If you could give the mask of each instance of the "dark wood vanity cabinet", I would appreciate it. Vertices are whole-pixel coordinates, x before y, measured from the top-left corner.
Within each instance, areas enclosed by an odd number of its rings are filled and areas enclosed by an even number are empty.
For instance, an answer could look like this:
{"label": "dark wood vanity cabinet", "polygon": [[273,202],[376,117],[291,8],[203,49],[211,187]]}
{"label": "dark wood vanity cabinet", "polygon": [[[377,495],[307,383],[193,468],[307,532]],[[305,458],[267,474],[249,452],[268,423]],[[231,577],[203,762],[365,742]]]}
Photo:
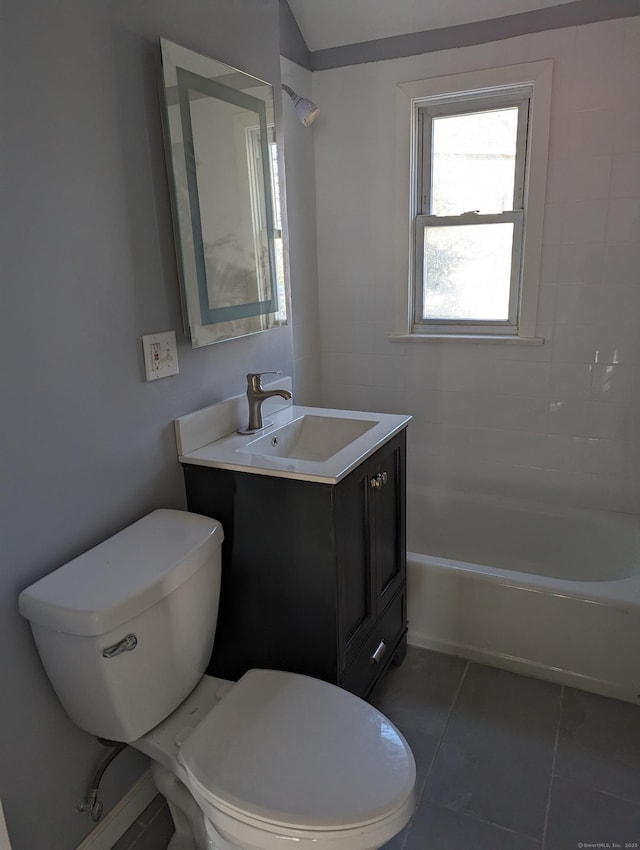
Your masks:
{"label": "dark wood vanity cabinet", "polygon": [[391,661],[403,659],[406,648],[405,430],[401,431],[336,485],[184,464],[188,509],[218,519],[223,525],[225,536],[222,552],[222,584],[215,643],[208,673],[234,680],[253,667],[281,669],[319,677],[365,697]]}

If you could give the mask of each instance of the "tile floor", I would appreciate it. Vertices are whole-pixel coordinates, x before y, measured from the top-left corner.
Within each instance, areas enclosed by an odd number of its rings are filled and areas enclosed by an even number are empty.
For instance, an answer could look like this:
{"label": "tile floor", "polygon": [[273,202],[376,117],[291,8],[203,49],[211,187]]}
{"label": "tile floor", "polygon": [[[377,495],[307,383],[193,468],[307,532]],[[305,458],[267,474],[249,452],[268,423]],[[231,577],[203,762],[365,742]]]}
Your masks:
{"label": "tile floor", "polygon": [[[391,669],[369,700],[394,721],[411,745],[418,768],[418,803],[413,821],[386,846],[386,850],[574,850],[592,847],[640,850],[640,707],[464,661],[458,658],[411,647],[402,666]],[[112,850],[165,850],[171,833],[171,823],[165,803],[159,796]]]}

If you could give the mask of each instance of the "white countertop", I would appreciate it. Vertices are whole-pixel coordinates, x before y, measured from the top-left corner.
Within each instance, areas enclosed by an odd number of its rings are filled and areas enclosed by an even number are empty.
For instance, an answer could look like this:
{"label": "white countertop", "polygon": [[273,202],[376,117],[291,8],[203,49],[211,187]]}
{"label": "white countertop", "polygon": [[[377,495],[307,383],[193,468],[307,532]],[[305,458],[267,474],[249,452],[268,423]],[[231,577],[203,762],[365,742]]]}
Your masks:
{"label": "white countertop", "polygon": [[[254,474],[265,475],[330,484],[336,484],[385,443],[407,426],[412,416],[308,407],[290,405],[269,414],[270,425],[250,436],[234,432],[178,456],[181,463],[210,467]],[[259,455],[241,451],[250,441],[268,434],[304,415],[344,418],[356,418],[376,423],[369,430],[324,461],[303,460],[286,457]]]}

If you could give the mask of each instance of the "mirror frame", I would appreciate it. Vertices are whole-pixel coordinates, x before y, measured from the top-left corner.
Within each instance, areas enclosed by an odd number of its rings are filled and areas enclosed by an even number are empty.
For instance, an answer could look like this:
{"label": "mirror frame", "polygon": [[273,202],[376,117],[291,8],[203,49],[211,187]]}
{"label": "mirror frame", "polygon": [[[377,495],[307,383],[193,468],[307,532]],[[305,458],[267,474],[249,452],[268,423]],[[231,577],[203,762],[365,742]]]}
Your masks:
{"label": "mirror frame", "polygon": [[[161,38],[163,122],[185,334],[191,336],[192,348],[262,331],[287,321],[276,317],[279,299],[274,218],[276,199],[271,171],[270,127],[275,141],[275,123],[272,85],[218,61]],[[217,301],[216,282],[212,267],[216,251],[216,234],[204,232],[201,199],[205,194],[209,203],[215,199],[218,213],[224,216],[224,198],[216,199],[214,186],[204,184],[197,157],[206,154],[216,155],[216,136],[194,140],[193,104],[205,98],[237,108],[239,116],[251,114],[251,123],[257,122],[259,152],[258,163],[250,163],[245,151],[247,174],[235,174],[235,192],[259,214],[252,214],[253,239],[246,239],[240,246],[245,255],[254,258],[255,284],[249,300],[239,300],[240,286],[228,304]],[[256,217],[265,225],[259,233]],[[230,269],[240,277],[247,271]],[[252,185],[255,193],[249,199]],[[221,132],[230,132],[227,125]]]}

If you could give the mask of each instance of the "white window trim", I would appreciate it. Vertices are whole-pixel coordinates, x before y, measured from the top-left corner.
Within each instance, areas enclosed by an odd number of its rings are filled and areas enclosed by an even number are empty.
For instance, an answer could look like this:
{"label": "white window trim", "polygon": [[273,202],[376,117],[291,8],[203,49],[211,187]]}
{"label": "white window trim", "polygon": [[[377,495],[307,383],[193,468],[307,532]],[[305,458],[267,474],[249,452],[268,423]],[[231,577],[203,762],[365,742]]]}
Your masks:
{"label": "white window trim", "polygon": [[[454,340],[540,344],[545,340],[535,336],[536,317],[540,276],[548,152],[551,97],[552,59],[536,62],[402,83],[396,87],[396,262],[399,273],[396,295],[395,331],[388,337],[394,341],[425,341],[449,339]],[[417,208],[415,171],[417,160],[416,137],[417,103],[427,98],[457,94],[461,96],[482,89],[514,86],[523,84],[534,84],[529,121],[529,143],[527,149],[525,190],[527,217],[522,248],[522,275],[518,335],[438,334],[424,331],[416,333],[412,328],[413,294],[412,265],[415,235],[414,219]]]}

